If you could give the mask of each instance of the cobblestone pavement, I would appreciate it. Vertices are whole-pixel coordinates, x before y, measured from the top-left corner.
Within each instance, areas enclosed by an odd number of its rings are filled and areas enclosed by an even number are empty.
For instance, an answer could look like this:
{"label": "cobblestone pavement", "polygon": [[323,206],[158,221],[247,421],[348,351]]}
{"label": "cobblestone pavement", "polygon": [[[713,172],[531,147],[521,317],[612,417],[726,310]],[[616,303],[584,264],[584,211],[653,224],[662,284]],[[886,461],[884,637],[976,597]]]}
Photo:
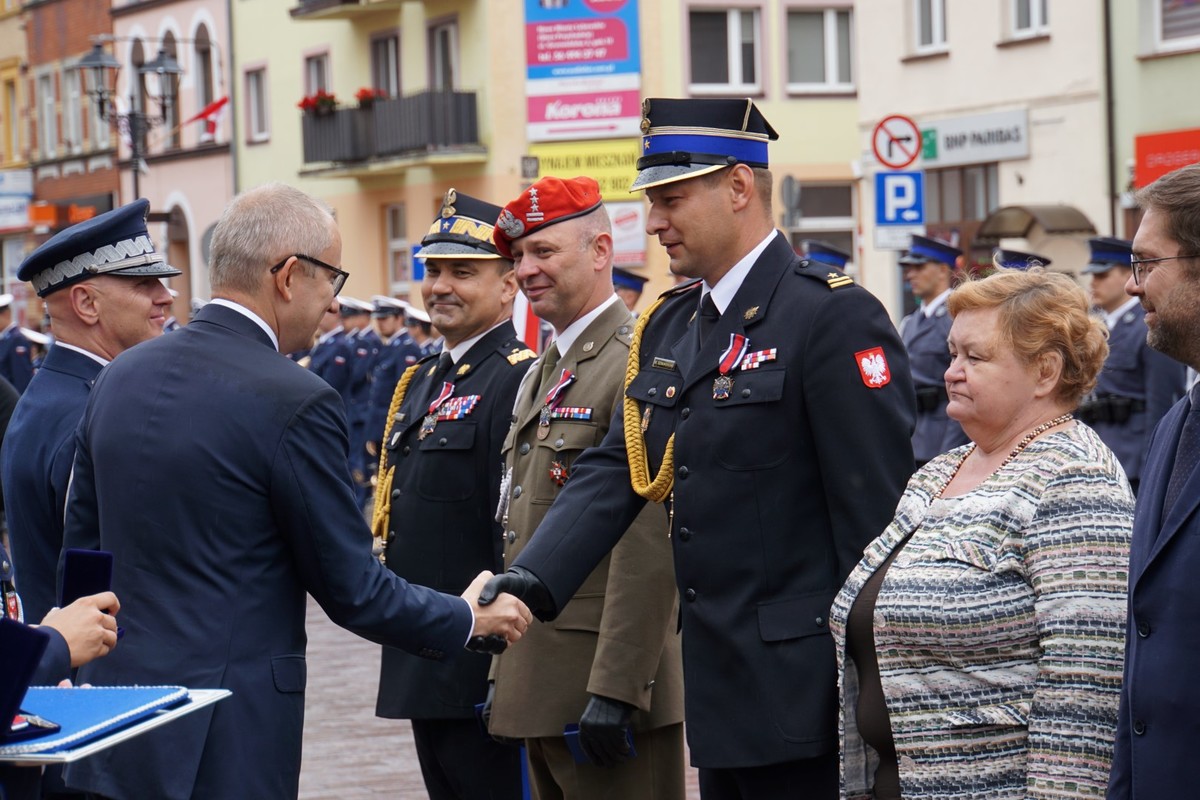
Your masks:
{"label": "cobblestone pavement", "polygon": [[[310,597],[308,611],[308,675],[303,763],[300,779],[300,800],[361,800],[384,797],[394,800],[426,800],[426,796],[408,722],[378,719],[374,715],[380,647],[334,625]],[[695,771],[688,768],[688,800],[699,800]]]}

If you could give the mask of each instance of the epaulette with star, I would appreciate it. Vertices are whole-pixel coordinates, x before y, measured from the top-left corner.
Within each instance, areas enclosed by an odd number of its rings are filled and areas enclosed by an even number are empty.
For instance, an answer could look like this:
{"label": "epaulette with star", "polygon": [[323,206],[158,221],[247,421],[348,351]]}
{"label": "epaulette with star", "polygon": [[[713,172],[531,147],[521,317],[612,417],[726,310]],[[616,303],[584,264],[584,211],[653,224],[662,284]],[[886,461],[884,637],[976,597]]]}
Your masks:
{"label": "epaulette with star", "polygon": [[665,299],[683,294],[701,286],[703,280],[696,278],[669,288],[659,295],[659,299]]}
{"label": "epaulette with star", "polygon": [[801,259],[795,269],[796,273],[825,283],[831,291],[855,285],[854,280],[846,274],[827,265],[807,259]]}
{"label": "epaulette with star", "polygon": [[509,363],[514,366],[537,357],[535,352],[519,342],[510,342],[501,347],[501,351]]}

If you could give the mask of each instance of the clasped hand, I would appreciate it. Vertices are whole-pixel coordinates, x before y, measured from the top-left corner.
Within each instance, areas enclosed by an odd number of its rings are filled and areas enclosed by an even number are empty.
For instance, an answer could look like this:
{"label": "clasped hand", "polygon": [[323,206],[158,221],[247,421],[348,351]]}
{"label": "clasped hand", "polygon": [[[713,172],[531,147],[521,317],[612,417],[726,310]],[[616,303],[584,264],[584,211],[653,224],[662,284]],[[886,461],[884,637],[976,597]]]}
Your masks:
{"label": "clasped hand", "polygon": [[468,650],[492,654],[502,653],[509,644],[518,641],[527,629],[532,620],[532,614],[524,602],[510,594],[501,594],[490,599],[483,605],[480,601],[480,595],[488,581],[494,577],[490,571],[484,571],[476,578],[462,595],[463,599],[470,603],[475,617],[475,626],[467,646]]}

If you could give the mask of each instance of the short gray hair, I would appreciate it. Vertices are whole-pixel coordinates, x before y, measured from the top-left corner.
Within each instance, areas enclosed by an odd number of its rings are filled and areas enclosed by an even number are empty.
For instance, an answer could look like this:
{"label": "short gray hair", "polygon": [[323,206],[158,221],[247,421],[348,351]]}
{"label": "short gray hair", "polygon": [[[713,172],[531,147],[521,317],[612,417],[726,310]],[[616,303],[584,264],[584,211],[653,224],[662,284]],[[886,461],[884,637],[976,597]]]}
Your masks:
{"label": "short gray hair", "polygon": [[287,184],[275,182],[255,187],[236,196],[225,209],[214,230],[211,248],[210,278],[213,290],[227,289],[252,294],[258,291],[270,266],[290,255],[300,253],[316,256],[328,250],[334,241],[335,221],[329,205]]}

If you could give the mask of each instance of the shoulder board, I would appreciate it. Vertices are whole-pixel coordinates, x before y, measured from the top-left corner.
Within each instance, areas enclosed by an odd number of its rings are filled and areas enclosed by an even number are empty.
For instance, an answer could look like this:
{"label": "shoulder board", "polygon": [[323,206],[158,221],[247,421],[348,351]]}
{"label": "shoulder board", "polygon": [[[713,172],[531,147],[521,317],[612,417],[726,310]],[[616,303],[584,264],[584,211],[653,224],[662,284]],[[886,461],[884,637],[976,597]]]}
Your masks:
{"label": "shoulder board", "polygon": [[510,364],[514,366],[523,362],[536,358],[536,353],[518,342],[516,343],[508,343],[500,349]]}
{"label": "shoulder board", "polygon": [[800,275],[825,283],[831,291],[855,285],[854,280],[844,273],[824,264],[805,259],[801,259],[797,264],[795,272]]}
{"label": "shoulder board", "polygon": [[703,281],[697,278],[677,285],[660,294],[660,299],[664,299],[686,293],[701,286]]}

